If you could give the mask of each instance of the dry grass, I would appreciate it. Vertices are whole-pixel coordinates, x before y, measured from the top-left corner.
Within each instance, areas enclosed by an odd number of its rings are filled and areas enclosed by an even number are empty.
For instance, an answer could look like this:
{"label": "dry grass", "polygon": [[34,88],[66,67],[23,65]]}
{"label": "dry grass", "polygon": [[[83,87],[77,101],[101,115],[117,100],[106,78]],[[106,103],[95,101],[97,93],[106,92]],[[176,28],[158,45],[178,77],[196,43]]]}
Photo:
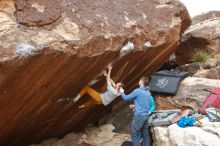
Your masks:
{"label": "dry grass", "polygon": [[203,50],[196,50],[195,55],[194,53],[193,60],[196,62],[204,62],[208,60],[211,56],[212,55],[208,52]]}

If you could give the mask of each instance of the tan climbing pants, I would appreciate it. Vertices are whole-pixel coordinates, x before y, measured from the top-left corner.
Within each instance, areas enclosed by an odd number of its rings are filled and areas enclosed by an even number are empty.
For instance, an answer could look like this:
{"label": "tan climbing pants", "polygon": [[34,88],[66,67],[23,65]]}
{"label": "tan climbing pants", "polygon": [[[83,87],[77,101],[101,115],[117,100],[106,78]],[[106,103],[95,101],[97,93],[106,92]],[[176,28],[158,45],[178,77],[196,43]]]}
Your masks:
{"label": "tan climbing pants", "polygon": [[102,101],[100,93],[99,93],[93,89],[87,86],[85,87],[81,90],[79,94],[80,94],[81,97],[87,93],[89,95],[93,98],[96,104],[102,104]]}

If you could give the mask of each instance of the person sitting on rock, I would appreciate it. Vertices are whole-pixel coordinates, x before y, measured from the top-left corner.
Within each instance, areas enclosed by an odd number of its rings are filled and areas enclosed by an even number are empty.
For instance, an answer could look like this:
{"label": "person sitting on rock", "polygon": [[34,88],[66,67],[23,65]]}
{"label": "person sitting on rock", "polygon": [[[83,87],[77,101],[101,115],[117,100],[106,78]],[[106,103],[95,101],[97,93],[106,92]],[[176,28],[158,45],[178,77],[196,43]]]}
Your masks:
{"label": "person sitting on rock", "polygon": [[[107,85],[107,89],[104,93],[100,93],[93,89],[88,86],[84,87],[79,93],[73,100],[73,102],[77,102],[81,97],[87,93],[89,95],[90,95],[93,100],[94,101],[95,101],[95,104],[102,104],[106,106],[112,102],[115,99],[119,96],[120,96],[120,88],[124,87],[124,84],[119,82],[119,83],[116,84],[111,78],[110,76],[111,74],[112,67],[110,64],[108,67],[108,74],[105,70],[104,75],[105,76],[106,76]],[[79,107],[79,108],[83,108],[88,106],[94,103],[90,101],[80,106]]]}

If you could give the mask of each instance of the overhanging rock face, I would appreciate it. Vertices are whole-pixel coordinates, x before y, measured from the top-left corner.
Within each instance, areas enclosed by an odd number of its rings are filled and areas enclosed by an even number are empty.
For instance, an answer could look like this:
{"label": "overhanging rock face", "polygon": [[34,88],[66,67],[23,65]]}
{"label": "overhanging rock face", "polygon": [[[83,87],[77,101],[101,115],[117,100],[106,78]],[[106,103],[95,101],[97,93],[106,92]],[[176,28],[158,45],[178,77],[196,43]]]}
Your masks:
{"label": "overhanging rock face", "polygon": [[[71,0],[0,0],[0,43],[0,145],[15,146],[26,145],[32,143],[37,143],[44,139],[61,136],[70,131],[82,128],[85,124],[97,122],[111,107],[95,106],[81,110],[76,109],[79,105],[89,100],[86,96],[78,103],[73,105],[65,101],[57,102],[67,97],[74,96],[89,82],[97,77],[106,67],[109,63],[113,63],[113,79],[117,81],[123,81],[127,85],[129,90],[135,86],[140,76],[145,75],[149,76],[157,70],[176,49],[180,34],[189,26],[191,22],[187,11],[184,6],[178,2],[173,0],[168,1],[140,0],[122,0],[118,1],[94,0],[87,0],[83,1]],[[129,40],[135,45],[132,51],[125,54],[121,49]],[[105,87],[105,82],[102,76],[99,81],[94,85],[95,89],[101,92]]]}

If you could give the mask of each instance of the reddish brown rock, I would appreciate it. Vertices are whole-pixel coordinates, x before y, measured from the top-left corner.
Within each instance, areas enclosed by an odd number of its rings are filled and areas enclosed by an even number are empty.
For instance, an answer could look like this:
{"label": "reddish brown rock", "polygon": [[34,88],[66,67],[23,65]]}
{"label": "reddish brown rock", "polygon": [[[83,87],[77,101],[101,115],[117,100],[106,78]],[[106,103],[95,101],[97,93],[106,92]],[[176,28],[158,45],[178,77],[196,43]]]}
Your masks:
{"label": "reddish brown rock", "polygon": [[155,95],[155,103],[158,110],[162,110],[175,109],[180,107],[176,105],[175,105],[174,101],[172,100],[174,100],[172,96],[160,95]]}
{"label": "reddish brown rock", "polygon": [[192,61],[194,53],[197,51],[195,50],[205,50],[209,52],[220,53],[220,32],[219,28],[220,24],[220,17],[216,16],[214,19],[210,13],[210,17],[212,18],[205,20],[206,16],[203,21],[197,23],[188,28],[184,33],[181,38],[180,45],[176,52],[176,59],[179,64],[184,64],[189,62]]}
{"label": "reddish brown rock", "polygon": [[[17,146],[26,145],[32,143],[37,143],[45,139],[62,136],[67,133],[74,130],[80,129],[89,123],[96,123],[104,115],[109,111],[114,103],[107,107],[94,105],[94,106],[81,110],[77,110],[79,105],[91,99],[87,97],[85,97],[74,105],[66,101],[57,102],[61,99],[74,96],[85,86],[106,68],[109,63],[114,64],[112,76],[115,81],[122,81],[126,83],[129,91],[135,86],[140,76],[153,74],[168,58],[176,49],[180,34],[190,25],[190,19],[187,11],[179,2],[172,0],[172,2],[167,4],[159,4],[152,0],[144,1],[124,0],[120,1],[90,0],[83,1],[71,0],[50,1],[42,0],[35,1],[31,0],[0,0],[0,95],[0,145],[5,146]],[[122,46],[129,41],[132,42],[135,47],[133,51],[123,56],[120,53]],[[93,88],[101,92],[105,87],[105,80],[101,76]]]}
{"label": "reddish brown rock", "polygon": [[54,22],[61,17],[61,8],[59,0],[46,0],[48,1],[42,0],[16,0],[15,3],[16,10],[15,12],[17,20],[17,22],[28,26],[42,26],[50,24]]}

